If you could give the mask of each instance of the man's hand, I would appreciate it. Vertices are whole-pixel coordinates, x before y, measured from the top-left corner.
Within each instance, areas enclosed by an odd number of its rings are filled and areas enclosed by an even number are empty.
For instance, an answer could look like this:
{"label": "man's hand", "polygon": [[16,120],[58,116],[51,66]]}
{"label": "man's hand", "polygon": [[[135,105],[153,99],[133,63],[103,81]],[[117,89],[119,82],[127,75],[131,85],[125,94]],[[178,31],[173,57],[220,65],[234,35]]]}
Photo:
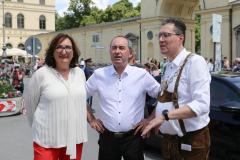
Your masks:
{"label": "man's hand", "polygon": [[140,130],[142,132],[147,125],[149,124],[150,120],[148,119],[142,119],[140,122],[135,125],[133,129],[135,130],[134,135],[136,135]]}
{"label": "man's hand", "polygon": [[144,128],[141,135],[143,138],[148,137],[150,132],[154,127],[155,131],[156,132],[157,132],[164,121],[166,119],[161,115],[157,117],[150,121],[146,127],[144,127]]}
{"label": "man's hand", "polygon": [[100,119],[96,119],[92,112],[91,113],[91,109],[89,105],[87,105],[87,120],[91,127],[100,133],[103,133],[105,129],[103,124],[101,120]]}
{"label": "man's hand", "polygon": [[101,133],[103,133],[105,129],[101,120],[100,119],[96,119],[94,118],[90,121],[89,122],[90,126],[97,131]]}

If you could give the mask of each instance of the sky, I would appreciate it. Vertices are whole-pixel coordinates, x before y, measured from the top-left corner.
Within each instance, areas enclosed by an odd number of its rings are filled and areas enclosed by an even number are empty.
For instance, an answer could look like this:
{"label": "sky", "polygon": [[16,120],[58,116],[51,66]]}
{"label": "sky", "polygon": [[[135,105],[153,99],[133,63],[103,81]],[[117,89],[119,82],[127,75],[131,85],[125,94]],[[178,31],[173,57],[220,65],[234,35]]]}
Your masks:
{"label": "sky", "polygon": [[[55,0],[56,4],[56,8],[57,12],[61,15],[63,15],[63,12],[67,10],[69,2],[71,1],[69,0]],[[105,9],[107,6],[112,4],[120,0],[93,0],[93,1],[97,7],[101,9]],[[142,0],[128,0],[134,4],[134,6],[135,6]]]}

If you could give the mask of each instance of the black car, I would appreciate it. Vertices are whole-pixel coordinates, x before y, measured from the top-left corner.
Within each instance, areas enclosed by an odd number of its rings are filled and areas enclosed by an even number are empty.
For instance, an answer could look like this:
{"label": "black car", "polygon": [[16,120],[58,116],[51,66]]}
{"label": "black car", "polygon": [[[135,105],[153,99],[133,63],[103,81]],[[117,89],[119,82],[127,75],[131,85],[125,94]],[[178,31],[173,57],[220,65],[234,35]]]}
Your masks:
{"label": "black car", "polygon": [[[210,115],[211,120],[209,125],[210,129],[211,137],[211,151],[210,155],[212,160],[240,160],[240,73],[227,73],[221,72],[223,73],[212,74],[211,86],[210,90],[211,92]],[[162,136],[160,135],[151,135],[149,139],[146,139],[146,144],[160,150],[161,149],[160,145]]]}

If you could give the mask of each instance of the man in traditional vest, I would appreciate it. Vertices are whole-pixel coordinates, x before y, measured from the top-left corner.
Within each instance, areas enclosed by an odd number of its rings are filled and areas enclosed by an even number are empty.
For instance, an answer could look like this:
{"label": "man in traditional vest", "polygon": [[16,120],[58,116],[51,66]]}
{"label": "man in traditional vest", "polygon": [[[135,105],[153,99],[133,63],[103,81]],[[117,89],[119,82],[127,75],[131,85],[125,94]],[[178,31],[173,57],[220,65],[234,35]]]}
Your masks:
{"label": "man in traditional vest", "polygon": [[207,160],[209,155],[210,145],[210,139],[208,125],[210,120],[209,116],[210,106],[210,85],[211,77],[208,70],[207,64],[203,57],[189,52],[184,47],[186,25],[179,19],[169,18],[163,21],[158,37],[161,53],[168,58],[169,61],[167,65],[161,81],[161,93],[158,98],[158,102],[155,117],[145,128],[142,133],[143,138],[150,130],[154,128],[160,131],[163,136],[162,145],[162,149],[163,155],[166,160]]}

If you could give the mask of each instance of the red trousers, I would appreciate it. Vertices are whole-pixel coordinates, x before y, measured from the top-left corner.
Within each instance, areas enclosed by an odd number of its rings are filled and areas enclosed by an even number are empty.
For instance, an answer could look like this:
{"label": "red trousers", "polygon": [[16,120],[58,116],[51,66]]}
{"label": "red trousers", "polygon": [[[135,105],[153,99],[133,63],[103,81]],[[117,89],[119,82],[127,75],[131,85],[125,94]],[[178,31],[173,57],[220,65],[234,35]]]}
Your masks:
{"label": "red trousers", "polygon": [[[45,148],[41,146],[34,142],[33,144],[34,150],[34,160],[70,160],[70,156],[68,155],[66,155],[66,147],[58,148]],[[83,144],[81,143],[82,144],[77,144],[76,147],[77,151],[77,155],[75,160],[81,160],[82,150],[82,148]]]}

